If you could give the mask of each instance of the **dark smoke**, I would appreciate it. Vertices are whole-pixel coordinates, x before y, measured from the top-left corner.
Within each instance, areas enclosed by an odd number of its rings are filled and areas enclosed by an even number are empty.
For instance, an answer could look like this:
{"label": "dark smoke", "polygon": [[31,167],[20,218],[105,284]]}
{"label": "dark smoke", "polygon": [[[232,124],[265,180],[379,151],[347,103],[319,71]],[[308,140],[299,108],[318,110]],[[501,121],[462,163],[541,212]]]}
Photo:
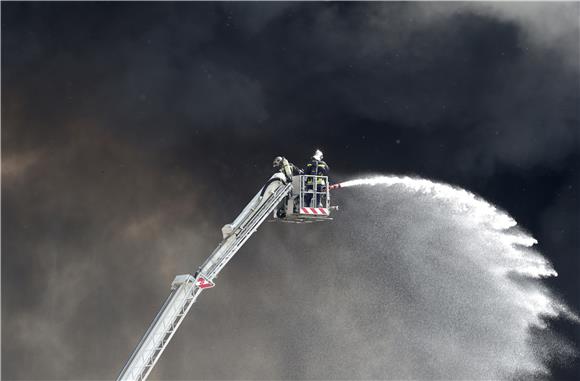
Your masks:
{"label": "dark smoke", "polygon": [[[560,277],[543,282],[578,310],[579,163],[578,159],[579,85],[578,3],[327,3],[28,3],[2,2],[2,379],[113,379],[163,301],[175,274],[194,271],[220,240],[219,227],[232,219],[269,174],[271,158],[281,153],[301,165],[319,144],[332,168],[351,177],[359,172],[416,174],[463,186],[509,211],[539,241],[538,249],[552,262]],[[407,360],[402,354],[419,346],[409,337],[397,343],[385,335],[397,330],[392,303],[400,300],[404,314],[425,302],[413,284],[438,285],[436,278],[418,279],[401,256],[348,254],[337,248],[336,234],[352,245],[357,235],[342,227],[357,211],[343,212],[333,224],[309,228],[269,226],[260,231],[218,279],[218,286],[202,297],[163,358],[155,375],[162,378],[325,377],[395,376],[442,377],[445,368],[458,377],[465,372],[461,365],[419,350]],[[549,356],[556,352],[549,348],[543,363],[555,371],[554,378],[578,378],[574,367],[567,370]],[[550,326],[578,343],[578,327],[555,319]],[[439,333],[462,332],[467,325],[440,315],[437,322],[448,321]],[[402,242],[403,229],[376,221],[393,242]],[[527,370],[537,369],[537,357],[529,357]],[[369,354],[372,348],[385,350],[384,358]],[[424,221],[438,221],[436,216],[423,216]],[[461,341],[451,333],[450,343]],[[481,375],[486,365],[474,369]]]}

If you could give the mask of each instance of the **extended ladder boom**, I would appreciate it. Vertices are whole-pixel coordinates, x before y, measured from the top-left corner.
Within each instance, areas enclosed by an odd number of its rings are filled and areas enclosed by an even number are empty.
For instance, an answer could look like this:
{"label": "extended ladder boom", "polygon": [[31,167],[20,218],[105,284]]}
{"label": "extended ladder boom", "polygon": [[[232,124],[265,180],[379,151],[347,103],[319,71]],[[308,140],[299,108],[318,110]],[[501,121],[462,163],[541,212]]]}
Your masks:
{"label": "extended ladder boom", "polygon": [[273,212],[277,206],[292,191],[292,184],[287,184],[283,174],[275,174],[232,223],[222,227],[223,240],[198,270],[195,276],[187,274],[177,276],[174,280],[171,287],[172,291],[120,374],[117,381],[133,380],[138,381],[146,379],[169,342],[193,304],[203,289],[213,287],[213,281],[222,269],[265,220],[269,214]]}

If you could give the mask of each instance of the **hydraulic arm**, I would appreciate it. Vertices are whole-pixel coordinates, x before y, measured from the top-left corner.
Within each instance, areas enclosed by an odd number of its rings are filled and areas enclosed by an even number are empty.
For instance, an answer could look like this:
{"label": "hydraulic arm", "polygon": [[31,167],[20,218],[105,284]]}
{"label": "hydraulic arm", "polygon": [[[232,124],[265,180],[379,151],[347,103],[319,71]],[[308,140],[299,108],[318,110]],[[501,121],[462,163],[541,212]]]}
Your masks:
{"label": "hydraulic arm", "polygon": [[193,276],[188,274],[176,276],[171,286],[171,293],[148,329],[119,375],[118,380],[145,380],[149,374],[200,293],[206,288],[214,287],[213,281],[222,269],[265,220],[292,190],[292,184],[287,182],[283,175],[278,173],[271,178],[231,224],[226,225],[222,228],[223,240]]}

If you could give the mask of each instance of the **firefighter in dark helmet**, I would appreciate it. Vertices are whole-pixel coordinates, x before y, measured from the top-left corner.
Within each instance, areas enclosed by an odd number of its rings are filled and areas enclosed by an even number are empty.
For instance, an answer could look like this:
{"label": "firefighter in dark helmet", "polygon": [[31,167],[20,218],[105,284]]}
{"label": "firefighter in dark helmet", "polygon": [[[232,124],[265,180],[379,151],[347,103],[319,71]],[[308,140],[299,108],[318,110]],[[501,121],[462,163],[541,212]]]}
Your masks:
{"label": "firefighter in dark helmet", "polygon": [[291,182],[293,176],[302,174],[303,171],[290,162],[284,157],[279,156],[274,159],[273,163],[273,167],[278,170],[285,175],[287,182]]}
{"label": "firefighter in dark helmet", "polygon": [[[305,206],[310,207],[323,207],[322,203],[325,201],[325,197],[324,190],[327,184],[325,178],[308,177],[306,181],[306,191],[308,192],[316,189],[316,205],[312,205],[313,193],[307,193],[304,198]],[[323,160],[323,154],[321,150],[317,149],[311,159],[311,160],[306,166],[304,174],[312,176],[328,176],[329,170],[329,166]]]}
{"label": "firefighter in dark helmet", "polygon": [[[273,161],[273,168],[277,169],[280,172],[285,176],[287,183],[291,183],[293,176],[302,175],[303,171],[290,162],[285,158],[278,155]],[[283,218],[286,216],[285,207],[284,207],[288,202],[289,196],[287,196],[282,204],[276,213],[278,218]]]}

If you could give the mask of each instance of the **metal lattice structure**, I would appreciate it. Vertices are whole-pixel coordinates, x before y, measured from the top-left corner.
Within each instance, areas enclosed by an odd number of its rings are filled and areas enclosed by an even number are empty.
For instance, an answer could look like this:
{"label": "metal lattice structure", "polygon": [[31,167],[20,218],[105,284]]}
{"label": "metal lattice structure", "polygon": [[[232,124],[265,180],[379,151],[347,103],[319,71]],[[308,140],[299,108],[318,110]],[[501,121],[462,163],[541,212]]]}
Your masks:
{"label": "metal lattice structure", "polygon": [[267,217],[290,192],[293,184],[287,184],[281,179],[275,179],[252,199],[248,205],[231,225],[226,225],[222,230],[224,239],[199,269],[195,277],[188,274],[177,276],[172,284],[172,291],[159,312],[118,377],[119,381],[133,380],[138,381],[146,379],[202,290],[213,286],[213,281],[222,269],[264,221]]}
{"label": "metal lattice structure", "polygon": [[[177,276],[171,284],[171,293],[125,365],[118,377],[118,381],[141,381],[146,379],[194,303],[203,290],[214,286],[213,282],[223,268],[273,211],[275,216],[280,204],[284,210],[294,210],[293,201],[299,199],[301,208],[295,213],[288,214],[288,222],[310,222],[330,219],[328,215],[330,199],[327,185],[325,190],[317,193],[316,182],[320,176],[314,176],[315,183],[313,197],[317,197],[319,193],[324,193],[326,209],[325,215],[319,215],[313,211],[311,216],[301,210],[317,208],[302,208],[303,197],[307,191],[306,176],[298,176],[291,183],[279,172],[271,178],[231,224],[226,225],[222,228],[223,240],[198,270],[194,276],[187,274]],[[325,178],[326,184],[329,179]]]}
{"label": "metal lattice structure", "polygon": [[127,363],[119,375],[118,380],[142,380],[146,379],[164,350],[189,311],[195,300],[203,289],[196,287],[195,278],[188,274],[183,275],[178,275],[172,283],[172,291],[159,312],[143,337]]}

